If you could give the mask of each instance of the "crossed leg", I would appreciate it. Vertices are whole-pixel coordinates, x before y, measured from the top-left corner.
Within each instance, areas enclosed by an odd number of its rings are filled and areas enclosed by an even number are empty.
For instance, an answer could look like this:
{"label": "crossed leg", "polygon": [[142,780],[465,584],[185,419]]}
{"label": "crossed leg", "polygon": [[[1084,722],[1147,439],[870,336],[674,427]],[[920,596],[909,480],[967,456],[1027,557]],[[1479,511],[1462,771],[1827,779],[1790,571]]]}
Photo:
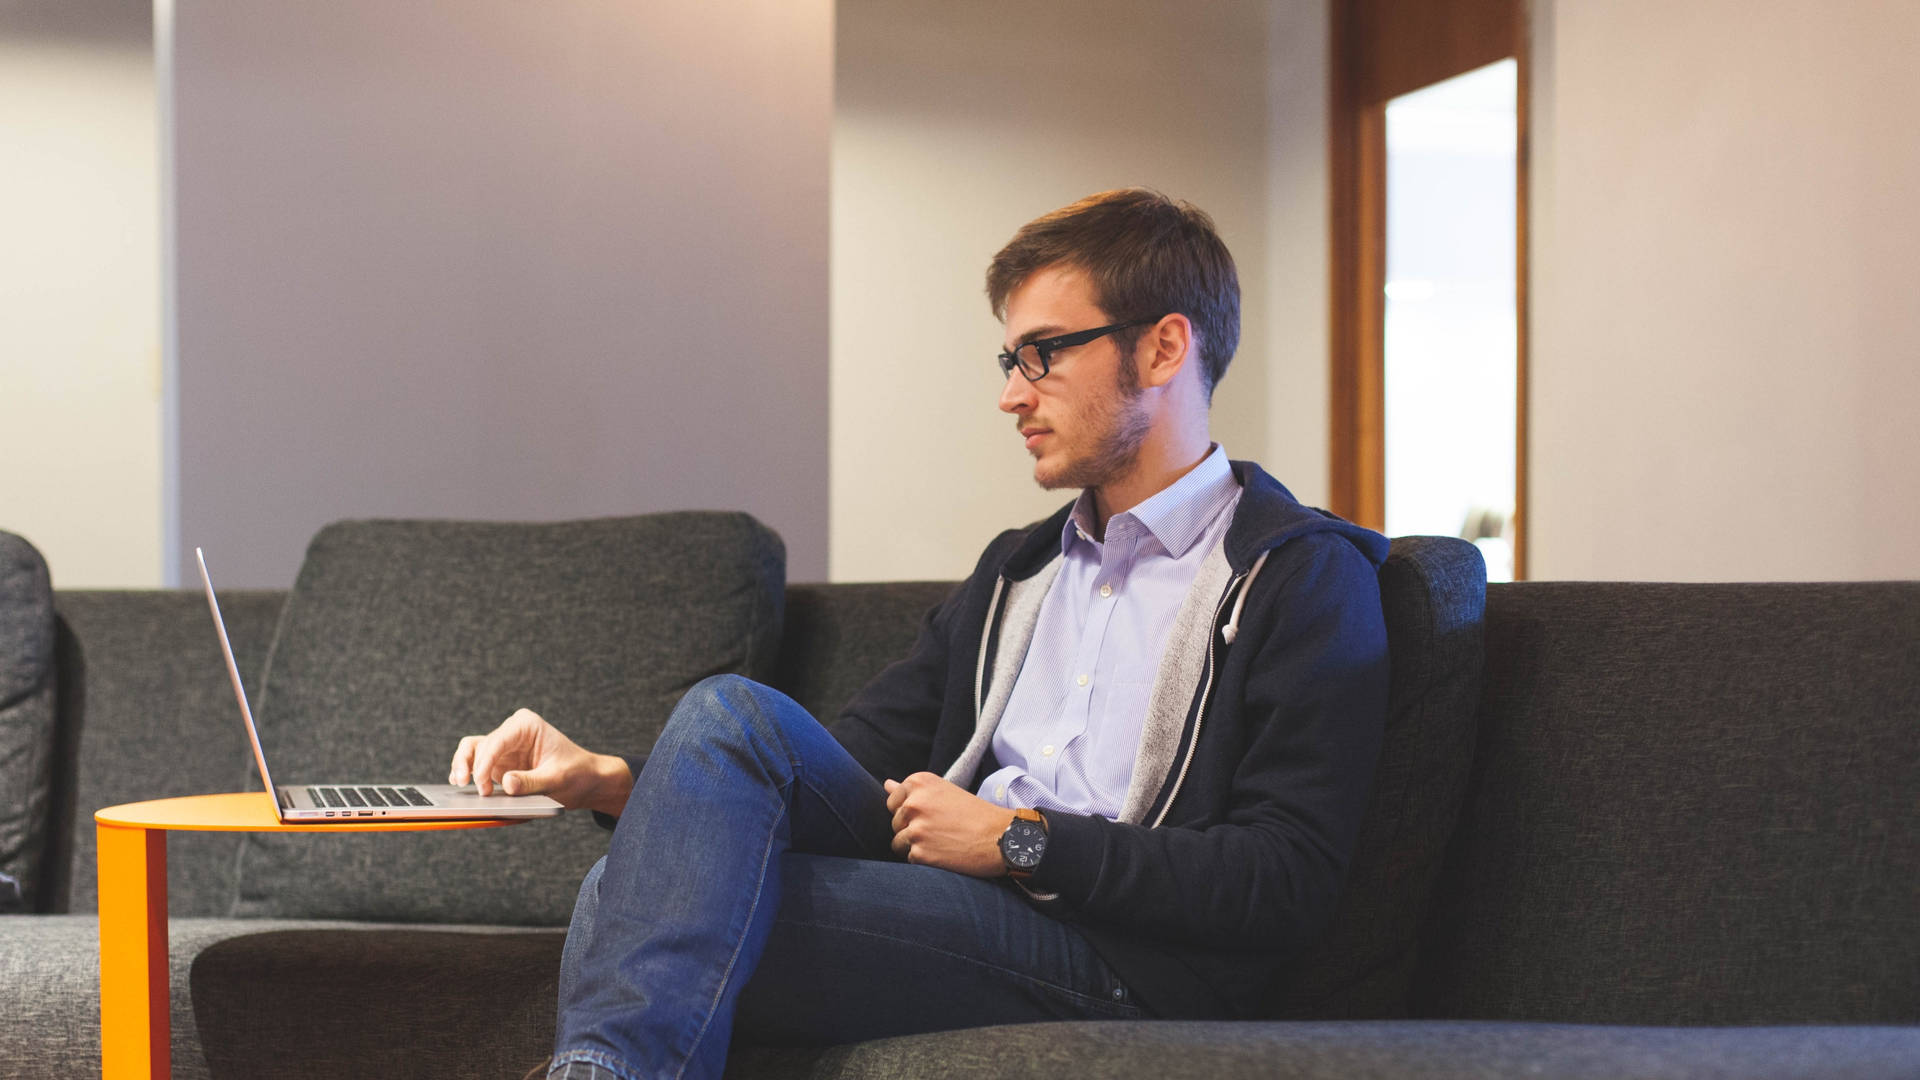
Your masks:
{"label": "crossed leg", "polygon": [[897,861],[883,790],[805,710],[779,692],[736,676],[720,676],[696,685],[676,708],[640,775],[606,855],[584,880],[563,955],[553,1078],[720,1077],[736,1021],[745,1036],[770,1043],[839,1042],[932,1030],[1045,1019],[1138,1017],[1128,992],[1075,929],[1036,911],[1007,885]]}

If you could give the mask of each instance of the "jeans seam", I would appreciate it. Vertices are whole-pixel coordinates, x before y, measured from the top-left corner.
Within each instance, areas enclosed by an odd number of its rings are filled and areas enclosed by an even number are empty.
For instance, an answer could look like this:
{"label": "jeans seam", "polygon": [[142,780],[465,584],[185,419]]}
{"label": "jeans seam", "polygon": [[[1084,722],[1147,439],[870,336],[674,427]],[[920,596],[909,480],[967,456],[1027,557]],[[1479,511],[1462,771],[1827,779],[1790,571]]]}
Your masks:
{"label": "jeans seam", "polygon": [[1066,996],[1078,1003],[1105,1009],[1132,1008],[1137,1010],[1137,1006],[1118,1006],[1110,1000],[1074,989],[1023,971],[909,938],[900,937],[872,930],[825,923],[791,920],[782,920],[791,926],[830,930],[869,937],[917,948],[989,970]]}
{"label": "jeans seam", "polygon": [[603,1069],[614,1074],[622,1080],[641,1080],[641,1074],[622,1058],[602,1051],[589,1049],[577,1049],[554,1055],[552,1067],[582,1063]]}
{"label": "jeans seam", "polygon": [[[745,925],[739,935],[708,1007],[707,1013],[674,1076],[678,1080],[692,1061],[714,1018],[750,932],[753,920],[765,892],[767,868],[778,829],[767,829],[767,840],[761,856],[753,897],[746,914]],[[777,817],[790,813],[784,806]]]}

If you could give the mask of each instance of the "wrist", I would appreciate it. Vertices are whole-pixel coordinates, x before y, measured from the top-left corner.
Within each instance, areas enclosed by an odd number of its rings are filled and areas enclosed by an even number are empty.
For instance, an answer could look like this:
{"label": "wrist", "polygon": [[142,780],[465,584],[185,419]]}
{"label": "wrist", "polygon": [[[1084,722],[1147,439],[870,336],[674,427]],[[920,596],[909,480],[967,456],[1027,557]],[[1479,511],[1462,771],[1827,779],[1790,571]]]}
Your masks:
{"label": "wrist", "polygon": [[626,761],[617,755],[593,754],[593,771],[595,779],[593,796],[586,807],[616,818],[621,815],[632,790],[634,779]]}

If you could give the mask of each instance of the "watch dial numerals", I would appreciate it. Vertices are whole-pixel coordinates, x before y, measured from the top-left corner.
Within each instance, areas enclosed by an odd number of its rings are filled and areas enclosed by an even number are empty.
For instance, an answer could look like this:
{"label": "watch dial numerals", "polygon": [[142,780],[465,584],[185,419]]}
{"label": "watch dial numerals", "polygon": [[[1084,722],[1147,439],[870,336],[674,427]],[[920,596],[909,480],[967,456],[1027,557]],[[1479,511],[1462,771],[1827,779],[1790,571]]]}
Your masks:
{"label": "watch dial numerals", "polygon": [[1000,846],[1006,862],[1015,869],[1028,870],[1038,866],[1045,852],[1047,836],[1044,828],[1035,823],[1021,820],[1015,822],[1002,837]]}

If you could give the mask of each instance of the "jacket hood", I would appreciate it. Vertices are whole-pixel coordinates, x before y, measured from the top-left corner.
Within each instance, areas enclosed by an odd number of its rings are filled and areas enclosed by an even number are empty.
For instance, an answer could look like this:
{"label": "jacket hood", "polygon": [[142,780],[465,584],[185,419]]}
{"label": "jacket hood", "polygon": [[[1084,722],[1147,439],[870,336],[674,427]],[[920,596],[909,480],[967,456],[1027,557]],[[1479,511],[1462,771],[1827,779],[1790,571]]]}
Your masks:
{"label": "jacket hood", "polygon": [[[1330,512],[1301,504],[1286,487],[1254,462],[1232,460],[1230,466],[1243,491],[1224,542],[1225,555],[1234,574],[1246,573],[1262,554],[1300,536],[1322,532],[1336,533],[1351,542],[1377,569],[1387,558],[1390,544],[1386,536],[1354,524]],[[1000,574],[1013,580],[1025,580],[1059,553],[1059,536],[1074,506],[1071,500],[1048,518],[1027,527],[1018,543],[1001,563]]]}
{"label": "jacket hood", "polygon": [[1328,531],[1346,538],[1378,569],[1388,556],[1390,542],[1384,535],[1354,524],[1330,512],[1300,503],[1282,484],[1253,462],[1231,461],[1233,473],[1243,486],[1242,498],[1224,542],[1227,560],[1235,573],[1246,572],[1261,554],[1300,536]]}

